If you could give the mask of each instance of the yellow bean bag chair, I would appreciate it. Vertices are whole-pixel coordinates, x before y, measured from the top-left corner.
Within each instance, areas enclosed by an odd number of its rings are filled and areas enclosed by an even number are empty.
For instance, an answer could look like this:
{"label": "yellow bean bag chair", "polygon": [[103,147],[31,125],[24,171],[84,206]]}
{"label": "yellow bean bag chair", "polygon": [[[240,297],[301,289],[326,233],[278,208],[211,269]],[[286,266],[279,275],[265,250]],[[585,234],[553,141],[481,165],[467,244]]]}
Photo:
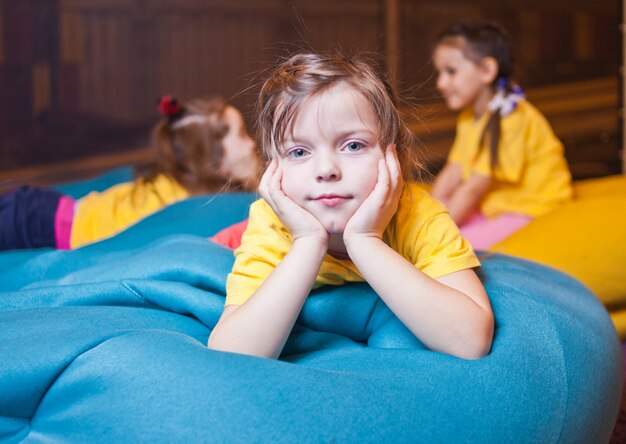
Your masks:
{"label": "yellow bean bag chair", "polygon": [[586,180],[574,183],[575,199],[550,213],[536,218],[530,223],[507,239],[492,247],[490,251],[513,255],[548,265],[567,273],[576,278],[590,288],[605,305],[621,338],[626,339],[626,176],[611,176],[606,178]]}

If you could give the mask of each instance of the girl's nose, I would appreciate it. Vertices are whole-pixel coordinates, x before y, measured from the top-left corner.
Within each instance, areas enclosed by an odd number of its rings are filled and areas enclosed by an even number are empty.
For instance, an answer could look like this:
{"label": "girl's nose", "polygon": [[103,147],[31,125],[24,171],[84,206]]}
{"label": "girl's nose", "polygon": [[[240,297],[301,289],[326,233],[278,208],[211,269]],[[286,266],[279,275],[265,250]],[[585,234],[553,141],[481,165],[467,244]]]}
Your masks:
{"label": "girl's nose", "polygon": [[341,179],[341,168],[340,168],[336,158],[332,155],[320,155],[317,160],[316,167],[317,167],[316,176],[316,182],[335,181]]}

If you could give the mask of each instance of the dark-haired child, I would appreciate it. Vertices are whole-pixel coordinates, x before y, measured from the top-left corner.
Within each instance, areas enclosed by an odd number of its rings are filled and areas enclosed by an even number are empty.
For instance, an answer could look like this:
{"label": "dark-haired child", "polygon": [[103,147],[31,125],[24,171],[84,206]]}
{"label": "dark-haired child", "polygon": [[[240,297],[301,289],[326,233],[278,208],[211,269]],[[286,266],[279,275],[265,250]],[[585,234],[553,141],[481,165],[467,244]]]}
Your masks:
{"label": "dark-haired child", "polygon": [[471,22],[451,26],[439,35],[433,57],[438,74],[437,86],[450,109],[460,112],[457,122],[455,139],[446,164],[436,179],[432,191],[433,196],[446,204],[452,217],[461,228],[461,232],[476,249],[485,249],[504,239],[527,224],[532,218],[548,212],[572,198],[571,176],[563,153],[563,147],[543,115],[525,99],[521,89],[511,81],[512,59],[508,35],[499,25],[489,22]]}

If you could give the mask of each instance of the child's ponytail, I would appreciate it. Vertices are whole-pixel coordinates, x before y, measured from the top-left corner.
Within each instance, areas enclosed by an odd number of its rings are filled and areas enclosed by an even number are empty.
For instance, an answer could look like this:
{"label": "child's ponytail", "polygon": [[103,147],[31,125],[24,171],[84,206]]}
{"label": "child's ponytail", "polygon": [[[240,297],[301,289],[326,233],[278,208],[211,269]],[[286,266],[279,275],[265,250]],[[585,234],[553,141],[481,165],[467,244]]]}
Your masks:
{"label": "child's ponytail", "polygon": [[502,117],[507,116],[516,109],[518,102],[524,98],[523,90],[517,85],[512,85],[508,78],[504,77],[499,77],[496,82],[496,94],[490,102],[487,107],[490,113],[487,123],[481,135],[479,146],[479,151],[483,150],[487,138],[489,142],[490,164],[492,171],[498,161],[498,151]]}

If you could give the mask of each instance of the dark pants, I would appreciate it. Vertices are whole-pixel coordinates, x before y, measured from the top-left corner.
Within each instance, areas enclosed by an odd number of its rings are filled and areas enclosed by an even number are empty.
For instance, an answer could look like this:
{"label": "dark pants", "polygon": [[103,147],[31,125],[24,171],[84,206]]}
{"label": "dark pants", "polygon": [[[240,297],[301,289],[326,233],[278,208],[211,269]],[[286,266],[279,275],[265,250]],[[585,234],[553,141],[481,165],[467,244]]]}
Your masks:
{"label": "dark pants", "polygon": [[55,214],[62,194],[52,190],[25,186],[4,194],[0,195],[0,250],[36,248],[43,247],[55,247]]}

